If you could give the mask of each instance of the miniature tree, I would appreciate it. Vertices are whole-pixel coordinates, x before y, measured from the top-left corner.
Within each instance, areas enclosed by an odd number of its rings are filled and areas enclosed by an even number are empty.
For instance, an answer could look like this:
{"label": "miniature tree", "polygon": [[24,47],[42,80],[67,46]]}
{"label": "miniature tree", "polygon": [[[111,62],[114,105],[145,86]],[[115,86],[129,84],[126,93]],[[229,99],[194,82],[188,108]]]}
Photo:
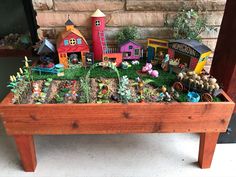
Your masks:
{"label": "miniature tree", "polygon": [[127,26],[129,27],[125,27],[120,30],[117,34],[116,37],[117,42],[118,40],[118,44],[120,44],[129,40],[135,40],[139,38],[138,30],[137,27],[133,26]]}

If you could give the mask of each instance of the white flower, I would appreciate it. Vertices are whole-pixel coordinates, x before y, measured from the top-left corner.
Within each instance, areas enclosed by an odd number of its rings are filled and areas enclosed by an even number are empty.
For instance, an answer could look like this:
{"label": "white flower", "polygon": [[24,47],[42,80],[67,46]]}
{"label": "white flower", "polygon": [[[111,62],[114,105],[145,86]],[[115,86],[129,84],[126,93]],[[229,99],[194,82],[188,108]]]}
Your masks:
{"label": "white flower", "polygon": [[17,72],[17,77],[20,78],[21,76],[19,72]]}
{"label": "white flower", "polygon": [[20,73],[23,74],[23,72],[22,68],[19,68]]}
{"label": "white flower", "polygon": [[13,82],[14,80],[12,76],[10,76],[10,81]]}
{"label": "white flower", "polygon": [[25,67],[28,68],[29,66],[28,62],[26,60],[25,62]]}
{"label": "white flower", "polygon": [[26,55],[25,57],[25,61],[28,62],[28,59]]}
{"label": "white flower", "polygon": [[12,78],[13,76],[13,81],[16,81],[16,78],[13,74]]}

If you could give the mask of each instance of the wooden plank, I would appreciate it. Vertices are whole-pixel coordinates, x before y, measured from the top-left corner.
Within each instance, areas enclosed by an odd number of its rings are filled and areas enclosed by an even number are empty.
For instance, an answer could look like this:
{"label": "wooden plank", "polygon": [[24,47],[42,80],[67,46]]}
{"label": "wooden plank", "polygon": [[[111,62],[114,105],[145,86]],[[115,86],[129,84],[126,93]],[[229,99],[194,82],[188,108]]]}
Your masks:
{"label": "wooden plank", "polygon": [[[217,78],[219,82],[223,84],[224,89],[229,96],[235,101],[236,101],[236,52],[235,48],[236,44],[236,37],[235,33],[236,25],[236,1],[234,0],[227,0],[225,11],[217,43],[213,60],[211,68],[211,74]],[[236,107],[234,111],[236,112]]]}
{"label": "wooden plank", "polygon": [[210,168],[214,153],[217,142],[219,135],[219,133],[218,132],[212,133],[212,132],[210,133],[202,133],[200,136],[199,154],[198,161],[201,168]]}
{"label": "wooden plank", "polygon": [[7,133],[11,135],[18,134],[28,135],[29,134],[45,135],[45,134],[49,135],[60,134],[118,134],[141,133],[188,133],[211,132],[225,132],[228,122],[214,121],[209,122],[205,121],[195,123],[185,122],[155,122],[133,123],[92,123],[82,124],[77,121],[70,121],[62,122],[57,121],[57,122],[39,124],[35,123],[13,123],[15,122],[10,123],[6,122],[4,126],[5,126]]}
{"label": "wooden plank", "polygon": [[11,121],[23,119],[22,120],[36,119],[39,120],[44,119],[73,118],[77,117],[84,120],[102,120],[102,118],[106,118],[106,120],[117,120],[117,118],[135,119],[136,117],[146,119],[156,119],[156,117],[164,118],[168,118],[169,120],[178,119],[184,119],[188,118],[191,113],[193,115],[192,119],[197,118],[202,118],[207,117],[210,115],[214,115],[217,117],[226,117],[223,111],[226,111],[226,113],[231,110],[235,103],[229,102],[225,102],[221,103],[215,102],[217,103],[154,103],[150,103],[113,104],[65,104],[67,105],[59,104],[53,105],[48,104],[40,105],[31,105],[27,104],[21,105],[0,105],[2,114],[4,115],[4,120]]}
{"label": "wooden plank", "polygon": [[14,136],[15,141],[20,158],[24,169],[27,172],[34,172],[36,167],[37,161],[36,163],[36,159],[35,148],[33,138],[31,135],[18,135]]}
{"label": "wooden plank", "polygon": [[138,103],[130,104],[75,104],[65,105],[61,104],[55,105],[5,105],[1,106],[1,110],[4,124],[8,134],[80,134],[129,133],[173,132],[202,132],[217,131],[224,132],[228,124],[234,105],[232,102],[225,102],[221,103],[156,103],[150,104],[146,103],[142,104]]}
{"label": "wooden plank", "polygon": [[33,49],[0,49],[0,57],[12,57],[10,56],[17,57],[22,57],[26,56],[31,57],[33,53],[32,50]]}

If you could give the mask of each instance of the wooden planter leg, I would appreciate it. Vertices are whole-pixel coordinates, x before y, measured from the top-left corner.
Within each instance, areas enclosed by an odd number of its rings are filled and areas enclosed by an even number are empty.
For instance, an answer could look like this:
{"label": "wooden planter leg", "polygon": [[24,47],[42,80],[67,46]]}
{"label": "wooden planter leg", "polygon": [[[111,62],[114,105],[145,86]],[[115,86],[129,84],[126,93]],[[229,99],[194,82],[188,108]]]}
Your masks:
{"label": "wooden planter leg", "polygon": [[219,132],[216,132],[212,133],[201,133],[200,136],[200,141],[199,154],[198,158],[199,166],[204,169],[205,168],[210,168],[214,153],[217,142],[219,136]]}
{"label": "wooden planter leg", "polygon": [[18,152],[24,169],[27,172],[34,172],[36,167],[37,161],[36,163],[36,158],[34,142],[33,137],[32,135],[15,135],[14,137]]}

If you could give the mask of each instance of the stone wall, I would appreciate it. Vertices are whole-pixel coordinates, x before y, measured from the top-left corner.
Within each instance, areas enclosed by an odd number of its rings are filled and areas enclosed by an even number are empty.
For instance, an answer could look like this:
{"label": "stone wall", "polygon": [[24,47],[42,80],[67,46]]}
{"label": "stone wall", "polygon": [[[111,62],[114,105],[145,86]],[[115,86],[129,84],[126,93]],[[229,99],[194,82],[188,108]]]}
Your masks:
{"label": "stone wall", "polygon": [[204,43],[214,50],[222,18],[226,0],[33,0],[33,4],[37,14],[37,22],[39,26],[38,34],[40,38],[45,37],[55,39],[59,31],[63,30],[65,21],[66,21],[69,13],[71,19],[84,35],[87,40],[91,43],[91,24],[90,15],[98,8],[106,14],[107,28],[106,34],[108,43],[113,44],[115,43],[114,37],[116,32],[123,26],[132,25],[138,26],[141,37],[140,42],[146,43],[146,37],[152,37],[164,39],[169,39],[171,36],[171,30],[164,26],[165,20],[173,19],[173,17],[180,8],[184,6],[190,8],[203,11],[207,10],[208,24],[218,28],[218,32],[203,33],[202,35]]}

